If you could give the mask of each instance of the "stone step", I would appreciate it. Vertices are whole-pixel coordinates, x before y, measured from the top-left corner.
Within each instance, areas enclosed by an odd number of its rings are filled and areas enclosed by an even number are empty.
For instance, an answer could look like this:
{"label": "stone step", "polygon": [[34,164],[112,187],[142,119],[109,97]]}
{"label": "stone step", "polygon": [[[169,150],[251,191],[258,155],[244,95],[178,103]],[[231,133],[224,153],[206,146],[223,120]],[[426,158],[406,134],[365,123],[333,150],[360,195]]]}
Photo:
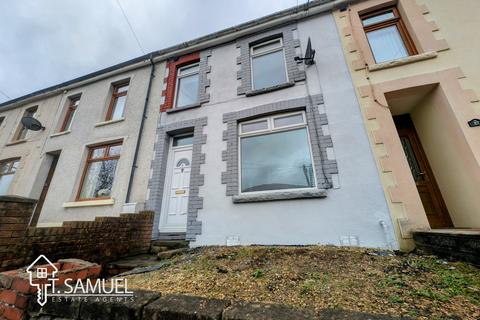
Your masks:
{"label": "stone step", "polygon": [[189,248],[189,242],[184,240],[152,240],[151,245],[152,246],[162,247],[166,247],[169,249]]}
{"label": "stone step", "polygon": [[121,273],[131,270],[138,267],[146,267],[158,263],[157,256],[150,254],[143,254],[124,258],[114,261],[110,262],[106,265],[104,269],[105,273],[109,276],[114,276]]}
{"label": "stone step", "polygon": [[153,254],[157,254],[161,252],[163,252],[169,250],[169,248],[164,246],[161,246],[151,245],[150,249],[150,253]]}
{"label": "stone step", "polygon": [[169,259],[177,255],[180,255],[185,253],[189,251],[189,248],[179,248],[177,249],[176,249],[160,252],[157,255],[157,259],[160,260],[164,260]]}

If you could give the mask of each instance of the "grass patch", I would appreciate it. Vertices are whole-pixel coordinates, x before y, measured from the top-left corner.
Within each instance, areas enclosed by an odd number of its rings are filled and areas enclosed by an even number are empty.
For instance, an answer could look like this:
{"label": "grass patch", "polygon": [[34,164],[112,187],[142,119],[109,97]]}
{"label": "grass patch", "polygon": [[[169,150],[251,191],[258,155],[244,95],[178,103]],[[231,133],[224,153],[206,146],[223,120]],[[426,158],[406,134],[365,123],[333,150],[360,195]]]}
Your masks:
{"label": "grass patch", "polygon": [[471,320],[480,318],[480,270],[468,263],[446,262],[435,257],[410,254],[384,256],[372,250],[357,248],[342,248],[326,246],[296,247],[278,247],[252,246],[250,247],[210,247],[197,249],[187,255],[177,257],[171,260],[171,264],[157,271],[128,277],[129,289],[157,290],[165,294],[185,294],[223,299],[236,299],[259,302],[281,303],[303,308],[323,309],[328,308],[342,308],[354,311],[412,317],[416,319],[447,319],[454,318]]}

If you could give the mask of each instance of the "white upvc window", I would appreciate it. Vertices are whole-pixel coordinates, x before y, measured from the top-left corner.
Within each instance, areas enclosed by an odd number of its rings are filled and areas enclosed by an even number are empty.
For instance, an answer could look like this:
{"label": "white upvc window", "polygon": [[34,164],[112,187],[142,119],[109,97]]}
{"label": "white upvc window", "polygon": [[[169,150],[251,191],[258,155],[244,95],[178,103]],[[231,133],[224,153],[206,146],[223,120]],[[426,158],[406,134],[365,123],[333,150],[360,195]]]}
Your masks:
{"label": "white upvc window", "polygon": [[268,88],[288,82],[288,77],[286,68],[285,57],[282,38],[278,38],[267,41],[251,46],[250,50],[252,86],[253,90]]}
{"label": "white upvc window", "polygon": [[194,104],[198,102],[199,76],[199,63],[195,63],[180,67],[177,71],[176,84],[175,103],[175,107],[179,108],[187,106]]}
{"label": "white upvc window", "polygon": [[275,115],[239,123],[239,169],[240,193],[265,192],[283,190],[311,189],[316,187],[316,180],[310,141],[305,115],[303,111]]}

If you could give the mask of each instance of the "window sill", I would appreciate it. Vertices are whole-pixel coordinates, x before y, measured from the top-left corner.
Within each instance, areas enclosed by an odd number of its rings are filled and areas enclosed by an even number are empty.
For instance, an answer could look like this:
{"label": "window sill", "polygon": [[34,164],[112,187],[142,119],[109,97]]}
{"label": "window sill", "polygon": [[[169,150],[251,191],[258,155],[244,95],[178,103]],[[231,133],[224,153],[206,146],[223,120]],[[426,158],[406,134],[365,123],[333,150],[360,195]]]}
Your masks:
{"label": "window sill", "polygon": [[260,202],[282,200],[304,199],[313,198],[325,198],[327,195],[326,190],[322,189],[318,189],[314,190],[288,191],[266,192],[251,194],[245,194],[233,196],[232,201],[234,203],[239,203]]}
{"label": "window sill", "polygon": [[193,104],[182,107],[169,109],[165,112],[168,113],[174,113],[183,111],[197,108],[201,106],[200,102],[195,104]]}
{"label": "window sill", "polygon": [[95,127],[99,127],[107,125],[116,123],[121,122],[125,120],[125,118],[121,118],[119,119],[111,120],[100,122],[95,124]]}
{"label": "window sill", "polygon": [[254,90],[251,90],[247,91],[245,95],[248,97],[257,95],[265,93],[271,92],[282,89],[294,86],[296,84],[293,82],[288,82],[274,86],[271,87]]}
{"label": "window sill", "polygon": [[7,143],[6,146],[10,146],[19,144],[27,142],[27,139],[21,139],[23,140],[18,140]]}
{"label": "window sill", "polygon": [[66,131],[58,132],[50,135],[50,139],[51,138],[64,135],[71,133],[71,131],[69,130]]}
{"label": "window sill", "polygon": [[115,202],[113,198],[109,198],[111,199],[93,200],[79,201],[67,202],[63,203],[63,207],[66,208],[80,207],[99,206],[113,205]]}
{"label": "window sill", "polygon": [[415,55],[400,59],[389,61],[368,66],[368,70],[371,72],[391,68],[408,64],[420,61],[428,60],[429,59],[436,58],[438,54],[434,51],[429,51],[431,52],[427,52]]}

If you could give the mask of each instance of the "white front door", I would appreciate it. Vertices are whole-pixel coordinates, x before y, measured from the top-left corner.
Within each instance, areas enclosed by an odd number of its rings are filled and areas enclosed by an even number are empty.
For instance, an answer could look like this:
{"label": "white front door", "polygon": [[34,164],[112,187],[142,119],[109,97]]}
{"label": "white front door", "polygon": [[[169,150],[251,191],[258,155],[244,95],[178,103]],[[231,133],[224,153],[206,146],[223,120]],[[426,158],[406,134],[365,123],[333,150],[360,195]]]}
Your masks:
{"label": "white front door", "polygon": [[162,204],[161,219],[159,228],[161,232],[185,232],[186,230],[189,192],[192,152],[192,146],[189,145],[174,147],[172,145],[169,160],[167,166],[167,173],[165,183],[165,190]]}

